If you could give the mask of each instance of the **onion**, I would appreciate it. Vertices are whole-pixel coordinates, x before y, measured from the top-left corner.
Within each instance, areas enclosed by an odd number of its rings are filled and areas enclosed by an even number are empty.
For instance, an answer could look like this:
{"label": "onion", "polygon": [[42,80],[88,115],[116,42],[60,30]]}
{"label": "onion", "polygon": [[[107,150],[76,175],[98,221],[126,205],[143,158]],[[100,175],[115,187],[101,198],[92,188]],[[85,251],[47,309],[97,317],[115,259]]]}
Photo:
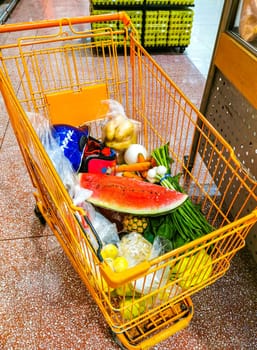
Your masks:
{"label": "onion", "polygon": [[161,176],[165,175],[167,171],[167,168],[165,166],[161,165],[159,165],[156,170],[156,173]]}
{"label": "onion", "polygon": [[154,179],[155,179],[155,178],[157,174],[157,170],[156,172],[157,167],[152,167],[154,168],[149,169],[147,173],[148,177]]}
{"label": "onion", "polygon": [[138,157],[138,156],[141,152],[146,159],[148,157],[148,153],[146,149],[143,145],[139,144],[131,144],[127,149],[124,154],[124,159],[126,163],[126,164],[130,164],[137,163]]}

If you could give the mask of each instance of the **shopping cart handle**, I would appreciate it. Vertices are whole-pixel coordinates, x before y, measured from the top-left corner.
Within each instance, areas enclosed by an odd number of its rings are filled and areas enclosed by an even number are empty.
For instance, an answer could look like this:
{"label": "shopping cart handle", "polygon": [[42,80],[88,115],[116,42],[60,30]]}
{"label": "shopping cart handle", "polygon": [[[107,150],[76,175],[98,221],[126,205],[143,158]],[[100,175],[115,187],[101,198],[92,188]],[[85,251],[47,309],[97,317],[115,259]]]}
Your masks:
{"label": "shopping cart handle", "polygon": [[103,276],[105,280],[110,287],[115,288],[122,286],[126,283],[130,282],[136,279],[146,275],[146,273],[150,270],[151,266],[150,262],[148,261],[143,261],[135,266],[131,267],[125,271],[121,272],[114,272],[111,267],[107,263],[103,263],[99,265],[100,273],[101,271],[101,276]]}
{"label": "shopping cart handle", "polygon": [[24,22],[1,25],[0,28],[0,33],[5,33],[25,30],[29,30],[47,28],[51,27],[68,26],[79,24],[83,24],[90,23],[106,21],[122,21],[125,26],[129,26],[131,20],[129,16],[124,12],[118,12],[116,13],[112,13],[97,15],[77,17],[67,18],[63,18],[48,20],[43,20],[31,22]]}

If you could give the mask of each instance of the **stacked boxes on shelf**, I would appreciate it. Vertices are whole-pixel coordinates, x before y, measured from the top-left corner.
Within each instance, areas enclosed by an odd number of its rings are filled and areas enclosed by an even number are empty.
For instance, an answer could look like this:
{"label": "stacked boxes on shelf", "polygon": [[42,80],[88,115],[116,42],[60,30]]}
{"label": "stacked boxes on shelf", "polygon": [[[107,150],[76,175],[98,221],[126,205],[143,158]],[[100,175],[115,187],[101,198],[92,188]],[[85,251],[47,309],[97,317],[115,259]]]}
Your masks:
{"label": "stacked boxes on shelf", "polygon": [[167,44],[167,36],[169,24],[169,11],[164,10],[156,11],[147,10],[145,13],[145,23],[144,42],[144,46],[149,47],[153,47],[166,46]]}
{"label": "stacked boxes on shelf", "polygon": [[145,11],[144,40],[144,47],[178,47],[183,48],[187,47],[190,43],[194,12],[190,9],[185,9],[183,10],[170,10],[172,11],[160,10],[159,11],[149,10]]}
{"label": "stacked boxes on shelf", "polygon": [[[108,13],[116,11],[126,11],[130,18],[139,35],[139,40],[143,46],[151,48],[166,47],[172,47],[179,48],[181,53],[190,43],[194,11],[186,6],[194,6],[194,0],[91,0],[91,14],[99,14]],[[95,29],[105,26],[104,22],[93,23],[92,29]],[[113,23],[112,30],[116,31],[122,28],[123,24]],[[122,36],[118,35],[114,39],[123,40]],[[98,40],[103,40],[100,36]]]}
{"label": "stacked boxes on shelf", "polygon": [[[121,30],[124,26],[122,22],[118,22],[114,21],[112,22],[108,22],[108,24],[104,22],[96,22],[92,23],[92,28],[93,30],[105,27],[110,27],[114,34],[113,39],[116,41],[121,43],[121,46],[123,46],[123,42],[124,38],[121,34],[115,34],[118,30]],[[143,11],[141,10],[137,10],[133,11],[130,10],[126,11],[126,12],[130,18],[136,30],[137,30],[138,36],[139,41],[141,42],[143,26]],[[95,15],[118,12],[116,11],[118,10],[101,10],[91,9],[91,15]],[[100,41],[104,40],[104,36],[97,36],[93,39],[96,41]]]}
{"label": "stacked boxes on shelf", "polygon": [[133,7],[139,5],[143,5],[145,0],[92,0],[91,3],[92,5],[97,6],[105,7],[108,6],[120,6],[118,5],[125,6],[129,6]]}
{"label": "stacked boxes on shelf", "polygon": [[[138,39],[140,43],[142,43],[143,25],[143,11],[141,10],[136,10],[134,11],[130,10],[126,10],[126,12],[130,18],[136,30],[138,35]],[[123,26],[122,22],[120,25],[123,27]]]}
{"label": "stacked boxes on shelf", "polygon": [[[118,35],[114,33],[117,32],[118,28],[118,22],[115,21],[111,22],[106,22],[102,21],[104,22],[98,22],[92,23],[92,28],[93,30],[97,30],[103,28],[110,28],[111,30],[114,34],[114,40],[118,40]],[[106,35],[106,37],[103,35],[95,36],[94,39],[95,41],[99,41],[101,42],[109,39],[109,35]],[[92,9],[91,14],[98,15],[105,14],[106,12],[106,10],[93,10]],[[114,10],[110,10],[112,11],[108,11],[108,13],[113,13],[118,12]]]}
{"label": "stacked boxes on shelf", "polygon": [[146,5],[156,5],[160,6],[165,5],[182,6],[190,6],[194,5],[194,0],[145,0]]}
{"label": "stacked boxes on shelf", "polygon": [[184,9],[186,10],[171,10],[170,12],[169,25],[169,29],[167,37],[167,46],[172,47],[177,47],[178,46],[182,48],[187,47],[190,43],[194,12],[193,11],[189,9]]}
{"label": "stacked boxes on shelf", "polygon": [[145,17],[144,36],[144,46],[153,47],[155,46],[155,37],[156,31],[158,24],[158,11],[146,11],[145,13]]}

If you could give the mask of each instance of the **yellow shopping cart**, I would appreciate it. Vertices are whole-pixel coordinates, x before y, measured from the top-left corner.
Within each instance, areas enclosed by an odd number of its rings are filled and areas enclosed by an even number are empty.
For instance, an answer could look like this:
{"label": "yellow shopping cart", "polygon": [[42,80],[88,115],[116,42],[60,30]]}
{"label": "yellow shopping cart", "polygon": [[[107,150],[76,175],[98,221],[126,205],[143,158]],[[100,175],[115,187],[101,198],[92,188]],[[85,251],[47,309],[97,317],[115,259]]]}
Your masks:
{"label": "yellow shopping cart", "polygon": [[[147,349],[187,326],[193,315],[192,295],[222,277],[229,268],[231,260],[237,251],[244,247],[247,234],[257,221],[257,183],[237,160],[230,146],[201,114],[139,43],[136,32],[128,16],[123,12],[113,14],[2,25],[0,33],[18,32],[18,41],[1,45],[0,88],[10,119],[35,190],[36,208],[56,236],[75,269],[91,293],[120,346],[129,349]],[[141,128],[138,141],[151,150],[168,143],[170,153],[174,161],[172,168],[174,174],[181,173],[181,183],[195,203],[200,205],[209,223],[215,227],[214,231],[181,247],[148,261],[143,262],[122,273],[113,272],[109,265],[102,259],[99,246],[95,250],[89,237],[95,237],[96,233],[84,210],[74,204],[50,159],[28,117],[29,113],[49,119],[53,123],[67,123],[77,126],[89,122],[92,134],[96,139],[101,137],[101,117],[105,112],[101,100],[114,99],[122,104],[128,117],[140,122]],[[195,256],[207,256],[202,253],[207,253],[210,258],[192,266],[185,263]],[[105,22],[106,26],[91,28],[90,23]],[[125,302],[128,285],[130,292],[130,303]],[[114,291],[118,288],[122,291],[118,296]],[[188,271],[181,276],[180,270]]]}

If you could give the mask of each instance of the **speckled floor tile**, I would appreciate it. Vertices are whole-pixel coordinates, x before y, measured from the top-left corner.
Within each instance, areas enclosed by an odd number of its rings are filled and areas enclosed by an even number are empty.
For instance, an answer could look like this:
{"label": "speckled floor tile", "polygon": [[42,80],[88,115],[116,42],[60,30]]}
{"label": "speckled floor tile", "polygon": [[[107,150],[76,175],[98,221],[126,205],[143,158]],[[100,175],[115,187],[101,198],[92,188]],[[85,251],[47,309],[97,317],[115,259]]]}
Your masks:
{"label": "speckled floor tile", "polygon": [[46,266],[44,278],[44,291],[42,299],[43,304],[41,324],[39,335],[39,340],[38,349],[77,349],[97,349],[99,345],[104,346],[105,343],[107,348],[115,350],[120,348],[112,341],[109,333],[109,329],[100,311],[86,288],[83,284],[64,254],[57,241],[54,237],[49,237],[47,241],[47,253]]}
{"label": "speckled floor tile", "polygon": [[44,0],[30,1],[20,0],[16,6],[15,10],[13,12],[10,16],[8,20],[9,23],[13,23],[21,21],[34,21],[44,19],[53,19],[63,17],[81,16],[89,14],[89,3],[86,1],[73,0],[69,2],[62,0],[63,1]]}
{"label": "speckled floor tile", "polygon": [[184,56],[173,54],[169,55],[165,54],[158,55],[152,55],[153,57],[161,67],[163,67],[169,76],[174,82],[190,100],[195,106],[199,108],[205,83],[204,77],[200,74],[198,70],[192,62],[184,55]]}
{"label": "speckled floor tile", "polygon": [[8,125],[9,122],[8,115],[5,109],[3,99],[1,94],[0,97],[0,149],[1,149],[4,139],[5,135]]}
{"label": "speckled floor tile", "polygon": [[0,153],[1,175],[1,181],[0,194],[1,198],[0,205],[0,221],[5,223],[4,225],[0,225],[0,240],[5,239],[11,239],[25,237],[31,237],[40,236],[45,234],[45,228],[40,223],[38,219],[34,214],[35,200],[33,194],[35,190],[32,185],[19,148],[11,127],[10,125],[6,132],[4,141]]}
{"label": "speckled floor tile", "polygon": [[24,1],[19,1],[16,6],[15,8],[10,15],[8,19],[8,23],[27,22],[43,18],[44,14],[44,12],[47,1],[41,0],[36,1],[38,2],[32,1],[30,1],[26,3],[26,9],[24,6]]}
{"label": "speckled floor tile", "polygon": [[0,241],[1,260],[0,269],[1,280],[0,289],[1,298],[0,309],[0,316],[1,320],[0,327],[0,349],[36,349],[37,337],[41,313],[41,301],[43,289],[44,273],[44,268],[46,252],[45,247],[45,238],[36,238],[34,239],[21,239]]}
{"label": "speckled floor tile", "polygon": [[245,248],[236,255],[232,261],[230,269],[223,277],[214,284],[199,293],[192,298],[196,309],[196,313],[191,326],[196,334],[204,340],[208,350],[209,349],[217,350],[222,349],[231,349],[235,350],[240,349],[249,350],[257,348],[257,340],[256,336],[257,332],[257,266],[252,257],[249,251]]}

